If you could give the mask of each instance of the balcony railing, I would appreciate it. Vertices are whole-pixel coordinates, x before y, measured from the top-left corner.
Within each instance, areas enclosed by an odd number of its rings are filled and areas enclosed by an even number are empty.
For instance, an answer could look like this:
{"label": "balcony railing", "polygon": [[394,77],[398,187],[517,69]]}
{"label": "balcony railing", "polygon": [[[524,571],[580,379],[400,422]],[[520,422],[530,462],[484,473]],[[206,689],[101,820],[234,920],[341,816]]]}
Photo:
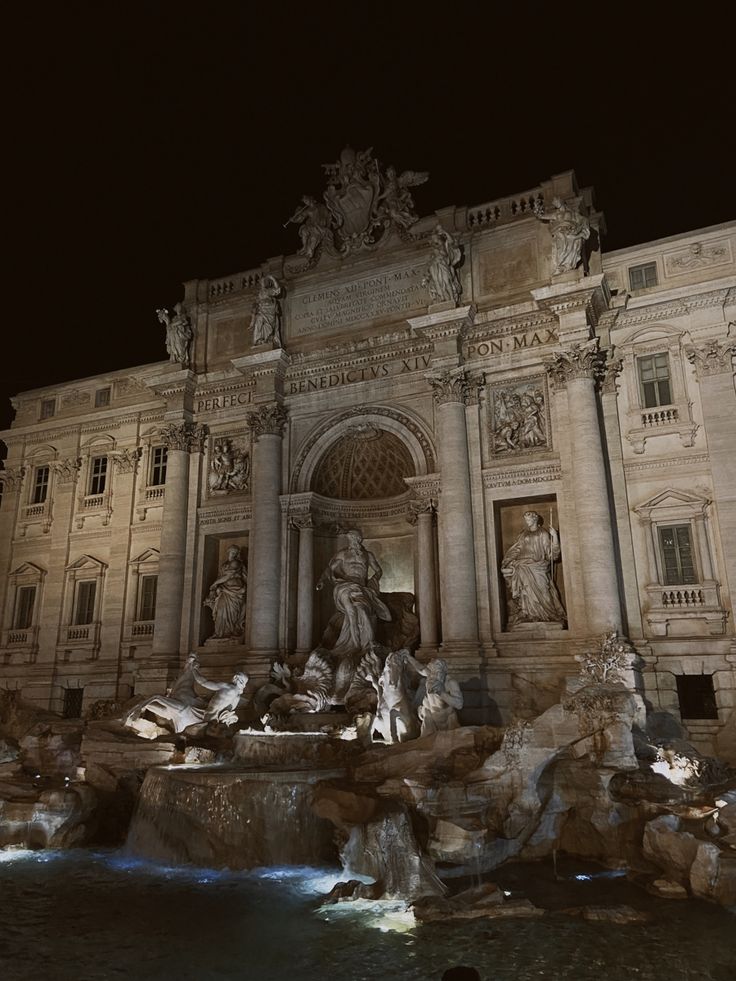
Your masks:
{"label": "balcony railing", "polygon": [[158,485],[156,486],[147,487],[145,491],[145,498],[146,502],[152,502],[161,501],[165,495],[165,485]]}
{"label": "balcony railing", "polygon": [[88,623],[87,625],[79,625],[69,626],[66,631],[67,641],[72,641],[89,640],[94,626]]}
{"label": "balcony railing", "polygon": [[85,510],[89,510],[103,507],[105,502],[105,494],[99,494],[97,495],[89,495],[83,498],[82,505]]}
{"label": "balcony railing", "polygon": [[26,645],[30,643],[30,639],[31,629],[22,629],[20,630],[9,630],[7,636],[7,641],[8,645]]}
{"label": "balcony railing", "polygon": [[132,624],[131,636],[135,637],[152,637],[154,632],[154,621],[138,621]]}
{"label": "balcony railing", "polygon": [[26,520],[43,517],[47,509],[46,503],[39,503],[26,506],[23,509],[23,518]]}
{"label": "balcony railing", "polygon": [[652,409],[642,412],[642,427],[648,428],[671,425],[675,424],[679,422],[679,413],[677,407],[660,407],[656,409]]}

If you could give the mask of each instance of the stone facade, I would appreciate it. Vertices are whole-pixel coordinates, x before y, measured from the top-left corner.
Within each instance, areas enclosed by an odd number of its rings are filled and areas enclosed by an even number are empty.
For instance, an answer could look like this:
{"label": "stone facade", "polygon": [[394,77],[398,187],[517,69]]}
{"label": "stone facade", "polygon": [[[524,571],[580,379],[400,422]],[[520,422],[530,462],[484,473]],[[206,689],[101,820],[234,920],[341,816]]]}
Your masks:
{"label": "stone facade", "polygon": [[[601,217],[570,171],[520,195],[469,208],[450,207],[416,221],[405,174],[374,190],[372,224],[362,231],[330,231],[314,202],[296,214],[302,233],[302,252],[223,279],[187,282],[179,314],[194,332],[189,356],[17,395],[15,423],[1,436],[9,446],[0,521],[0,683],[42,707],[74,714],[96,700],[162,691],[179,670],[185,652],[198,648],[204,668],[217,675],[244,664],[253,681],[264,680],[276,655],[305,654],[318,644],[332,613],[328,594],[314,591],[318,575],[354,526],[383,566],[382,590],[415,594],[421,633],[420,659],[440,652],[464,687],[467,721],[507,722],[541,712],[557,700],[579,654],[604,632],[618,629],[641,654],[646,698],[656,707],[683,714],[692,737],[709,749],[736,706],[734,599],[736,588],[736,407],[732,358],[736,345],[736,224],[726,224],[607,254],[600,253]],[[560,550],[549,571],[566,619],[509,625],[510,594],[500,564],[531,510],[559,531]],[[232,545],[248,567],[247,604],[243,637],[218,638],[205,599]],[[278,331],[251,330],[266,278],[279,286]],[[447,300],[430,295],[440,242],[447,244]],[[358,185],[349,175],[331,177],[333,194]],[[565,214],[578,228],[565,239]]]}

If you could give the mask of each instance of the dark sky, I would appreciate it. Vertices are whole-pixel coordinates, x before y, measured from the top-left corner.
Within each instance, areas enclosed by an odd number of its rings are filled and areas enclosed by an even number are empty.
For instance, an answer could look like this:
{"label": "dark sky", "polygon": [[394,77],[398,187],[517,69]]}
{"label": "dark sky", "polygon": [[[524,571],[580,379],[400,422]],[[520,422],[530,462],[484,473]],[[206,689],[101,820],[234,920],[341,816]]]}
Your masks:
{"label": "dark sky", "polygon": [[7,242],[10,254],[0,376],[0,427],[11,421],[8,396],[16,391],[164,358],[163,332],[153,310],[181,298],[181,281],[245,269],[298,247],[296,228],[281,229],[302,194],[322,192],[321,163],[335,160],[344,144],[373,148],[384,163],[431,172],[430,182],[414,194],[421,214],[452,204],[471,205],[534,186],[554,173],[574,167],[581,185],[593,184],[608,223],[607,250],[733,218],[733,74],[728,30],[714,16],[678,21],[671,6],[614,4],[575,11],[574,6],[482,3],[265,3],[198,2],[28,4],[5,19],[5,133]]}

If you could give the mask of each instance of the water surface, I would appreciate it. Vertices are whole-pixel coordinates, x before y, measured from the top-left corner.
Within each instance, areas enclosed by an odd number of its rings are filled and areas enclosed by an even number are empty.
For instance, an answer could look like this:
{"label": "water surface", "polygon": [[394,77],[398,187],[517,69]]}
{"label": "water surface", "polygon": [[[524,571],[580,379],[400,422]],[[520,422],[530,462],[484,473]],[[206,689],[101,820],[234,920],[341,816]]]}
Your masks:
{"label": "water surface", "polygon": [[[704,903],[655,900],[624,881],[608,878],[576,879],[571,875],[565,885],[555,884],[549,866],[509,867],[496,873],[496,879],[512,894],[523,893],[552,911],[541,919],[415,925],[398,903],[319,908],[319,899],[342,875],[336,869],[282,868],[239,873],[159,866],[114,853],[80,851],[0,853],[0,977],[5,981],[97,981],[124,978],[134,981],[282,981],[363,981],[439,979],[447,967],[460,962],[477,966],[484,981],[538,981],[542,979],[573,979],[577,981],[732,981],[736,976],[736,921],[731,913]],[[587,903],[628,904],[653,911],[653,923],[621,926],[587,922],[560,913],[561,907]]]}

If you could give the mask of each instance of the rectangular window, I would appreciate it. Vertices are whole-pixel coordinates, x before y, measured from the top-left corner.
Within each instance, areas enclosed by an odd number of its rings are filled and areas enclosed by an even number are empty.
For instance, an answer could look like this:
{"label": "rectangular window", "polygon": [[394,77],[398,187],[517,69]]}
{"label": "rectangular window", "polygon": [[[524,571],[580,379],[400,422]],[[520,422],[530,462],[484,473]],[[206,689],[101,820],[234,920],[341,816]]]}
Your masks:
{"label": "rectangular window", "polygon": [[155,619],[157,584],[157,575],[147,575],[140,578],[140,584],[139,601],[138,620],[143,621],[151,621]]}
{"label": "rectangular window", "polygon": [[105,490],[107,470],[108,458],[104,456],[100,457],[96,457],[91,460],[89,494],[91,496],[103,494]]}
{"label": "rectangular window", "polygon": [[166,446],[155,446],[152,451],[150,482],[150,486],[157,486],[164,485],[166,481],[167,457],[168,450]]}
{"label": "rectangular window", "polygon": [[703,674],[699,675],[677,675],[676,679],[680,711],[682,719],[718,719],[718,712],[712,675]]}
{"label": "rectangular window", "polygon": [[98,389],[95,394],[95,407],[104,407],[109,406],[110,402],[111,392],[110,386],[106,388]]}
{"label": "rectangular window", "polygon": [[665,527],[659,527],[659,537],[662,559],[664,578],[664,585],[671,585],[695,583],[697,580],[692,551],[691,532],[689,525],[677,525]]}
{"label": "rectangular window", "polygon": [[653,287],[658,284],[657,269],[656,262],[652,262],[634,266],[629,268],[629,275],[630,287],[632,291],[645,289]]}
{"label": "rectangular window", "polygon": [[20,630],[24,630],[32,627],[36,593],[36,586],[22,586],[18,588],[16,599],[16,605],[14,621],[14,628]]}
{"label": "rectangular window", "polygon": [[661,353],[637,358],[640,385],[642,402],[645,408],[668,405],[672,403],[669,368],[669,361],[667,353]]}
{"label": "rectangular window", "polygon": [[74,625],[80,625],[91,624],[94,620],[94,614],[96,590],[96,580],[82,581],[77,584],[77,590],[74,614]]}
{"label": "rectangular window", "polygon": [[82,713],[84,688],[70,688],[64,689],[64,698],[62,714],[64,718],[80,718]]}
{"label": "rectangular window", "polygon": [[55,399],[46,399],[41,402],[40,420],[51,418],[55,415],[55,409],[56,403]]}
{"label": "rectangular window", "polygon": [[34,481],[32,497],[32,504],[41,504],[45,502],[47,497],[50,471],[48,466],[36,467],[34,477]]}

